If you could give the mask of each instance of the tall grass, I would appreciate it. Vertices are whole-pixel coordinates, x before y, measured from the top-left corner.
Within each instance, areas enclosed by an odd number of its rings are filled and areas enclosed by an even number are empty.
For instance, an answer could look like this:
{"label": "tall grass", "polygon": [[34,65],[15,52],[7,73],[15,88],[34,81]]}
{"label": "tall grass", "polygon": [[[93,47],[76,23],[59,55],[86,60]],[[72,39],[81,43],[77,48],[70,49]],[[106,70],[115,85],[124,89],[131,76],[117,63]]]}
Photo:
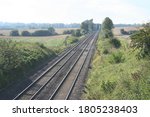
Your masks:
{"label": "tall grass", "polygon": [[[150,99],[150,71],[149,73],[150,67],[150,61],[148,60],[140,60],[136,59],[136,57],[137,51],[132,51],[128,44],[126,40],[121,40],[121,44],[120,48],[114,48],[112,44],[109,41],[109,39],[104,39],[100,38],[98,41],[97,46],[97,50],[93,60],[92,66],[92,70],[90,71],[88,80],[86,85],[85,94],[83,94],[83,99],[98,99],[102,100],[109,99],[134,100],[139,99],[137,100],[146,99]],[[107,50],[107,54],[105,54],[106,52],[105,51]]]}

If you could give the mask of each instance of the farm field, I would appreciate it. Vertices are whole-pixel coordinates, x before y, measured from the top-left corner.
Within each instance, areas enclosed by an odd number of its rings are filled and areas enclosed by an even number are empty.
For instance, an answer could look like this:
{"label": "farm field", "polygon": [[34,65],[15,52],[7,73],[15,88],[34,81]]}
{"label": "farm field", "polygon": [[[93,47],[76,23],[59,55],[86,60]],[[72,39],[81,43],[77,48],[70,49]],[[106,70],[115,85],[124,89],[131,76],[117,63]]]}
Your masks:
{"label": "farm field", "polygon": [[46,36],[42,37],[20,37],[22,36],[17,37],[5,36],[0,36],[0,39],[11,39],[12,41],[23,42],[38,43],[36,42],[44,44],[46,47],[59,47],[57,46],[61,47],[59,46],[64,46],[64,39],[65,39],[67,35],[59,35],[57,36],[48,36],[44,37]]}
{"label": "farm field", "polygon": [[[68,30],[76,30],[78,28],[55,28],[55,32],[59,34],[59,35],[63,34],[63,31]],[[10,36],[9,35],[12,30],[7,29],[9,30],[4,29],[0,29],[0,34],[2,34],[6,36]],[[45,30],[43,29],[19,29],[19,33],[20,33],[25,30],[31,32],[31,33],[36,31],[39,30]]]}
{"label": "farm field", "polygon": [[117,36],[122,36],[121,31],[120,33],[120,29],[124,29],[126,31],[130,31],[139,30],[141,28],[139,27],[115,27],[113,30],[114,35]]}
{"label": "farm field", "polygon": [[[64,46],[64,42],[65,38],[69,35],[62,35],[63,33],[63,31],[68,30],[72,30],[76,28],[56,28],[55,31],[60,35],[50,36],[36,36],[38,37],[34,36],[36,37],[32,36],[31,37],[29,36],[30,37],[26,36],[27,37],[23,36],[9,36],[9,35],[11,31],[12,30],[0,30],[0,34],[2,34],[5,36],[0,36],[0,39],[11,39],[12,41],[23,42],[37,43],[41,43],[45,45],[45,46],[49,48],[52,47],[57,47]],[[37,30],[41,30],[39,29],[27,29],[27,31],[31,32],[31,33]],[[26,29],[20,29],[19,32],[20,33]]]}

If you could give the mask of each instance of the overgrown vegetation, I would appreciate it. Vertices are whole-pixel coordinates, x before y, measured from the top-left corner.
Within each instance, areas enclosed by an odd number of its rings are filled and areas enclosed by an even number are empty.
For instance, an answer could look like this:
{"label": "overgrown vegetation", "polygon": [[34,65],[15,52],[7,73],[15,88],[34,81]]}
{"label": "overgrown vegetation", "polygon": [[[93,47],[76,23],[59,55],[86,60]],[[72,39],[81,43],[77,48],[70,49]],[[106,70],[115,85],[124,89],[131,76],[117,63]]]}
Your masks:
{"label": "overgrown vegetation", "polygon": [[18,42],[16,42],[8,40],[0,40],[0,88],[2,88],[10,84],[16,80],[17,79],[21,79],[25,78],[26,75],[30,73],[30,71],[31,71],[46,60],[47,60],[56,56],[56,52],[54,50],[46,48],[43,44],[37,43]]}
{"label": "overgrown vegetation", "polygon": [[[97,48],[96,53],[93,60],[92,66],[92,70],[89,75],[89,78],[87,82],[85,92],[86,92],[83,96],[84,99],[102,99],[100,100],[109,99],[113,99],[134,100],[143,100],[150,99],[150,74],[149,70],[150,68],[150,63],[149,59],[137,59],[136,55],[140,52],[138,50],[142,48],[136,49],[134,52],[133,50],[130,46],[125,39],[121,38],[120,41],[121,46],[119,48],[114,47],[112,43],[110,43],[110,39],[106,38],[104,38],[102,34],[100,34],[99,39],[97,43]],[[136,45],[138,45],[141,41],[138,42],[136,39]]]}
{"label": "overgrown vegetation", "polygon": [[132,35],[131,36],[131,47],[135,49],[136,50],[138,49],[139,51],[137,55],[138,55],[138,58],[141,58],[150,57],[150,23],[146,23],[148,24],[143,25],[144,28],[138,31]]}
{"label": "overgrown vegetation", "polygon": [[[27,38],[19,39],[21,38],[17,39],[1,39],[0,42],[0,89],[1,89],[9,85],[17,80],[21,80],[25,78],[33,72],[34,72],[34,69],[53,58],[65,48],[68,47],[64,45],[64,40],[63,38],[59,39],[55,39],[43,38],[45,39],[39,38]],[[67,45],[74,44],[79,41],[80,38],[78,37],[72,37],[72,36],[67,39]]]}

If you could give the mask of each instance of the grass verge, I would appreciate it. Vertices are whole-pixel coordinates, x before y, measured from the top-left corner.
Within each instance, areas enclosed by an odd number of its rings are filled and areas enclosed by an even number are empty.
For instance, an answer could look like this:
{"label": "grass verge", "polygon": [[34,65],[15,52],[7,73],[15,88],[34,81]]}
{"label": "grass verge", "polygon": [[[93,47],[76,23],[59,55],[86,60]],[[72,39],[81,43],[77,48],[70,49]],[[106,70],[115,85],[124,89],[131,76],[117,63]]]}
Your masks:
{"label": "grass verge", "polygon": [[97,49],[92,64],[92,70],[90,71],[86,85],[85,93],[83,95],[83,99],[89,99],[94,100],[92,99],[101,100],[109,100],[107,99],[116,100],[143,100],[150,99],[150,71],[149,73],[150,65],[150,61],[145,59],[137,60],[136,55],[137,51],[132,51],[132,50],[129,46],[129,45],[125,39],[120,39],[122,45],[118,48],[113,48],[115,47],[111,44],[109,39],[104,39],[100,37],[97,43]]}

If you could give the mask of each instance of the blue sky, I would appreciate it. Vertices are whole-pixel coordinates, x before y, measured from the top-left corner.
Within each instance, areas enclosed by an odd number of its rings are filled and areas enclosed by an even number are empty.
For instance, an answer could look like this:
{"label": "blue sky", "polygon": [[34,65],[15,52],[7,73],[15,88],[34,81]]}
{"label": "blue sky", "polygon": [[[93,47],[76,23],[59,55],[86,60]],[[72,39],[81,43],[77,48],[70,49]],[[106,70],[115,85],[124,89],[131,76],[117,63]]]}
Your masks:
{"label": "blue sky", "polygon": [[84,20],[93,18],[95,23],[101,23],[104,19],[106,17],[110,17],[113,21],[115,23],[142,23],[150,21],[150,7],[149,9],[150,1],[148,0],[0,0],[0,21],[5,22],[20,22],[29,23],[33,22],[37,23],[79,23],[83,21]]}

